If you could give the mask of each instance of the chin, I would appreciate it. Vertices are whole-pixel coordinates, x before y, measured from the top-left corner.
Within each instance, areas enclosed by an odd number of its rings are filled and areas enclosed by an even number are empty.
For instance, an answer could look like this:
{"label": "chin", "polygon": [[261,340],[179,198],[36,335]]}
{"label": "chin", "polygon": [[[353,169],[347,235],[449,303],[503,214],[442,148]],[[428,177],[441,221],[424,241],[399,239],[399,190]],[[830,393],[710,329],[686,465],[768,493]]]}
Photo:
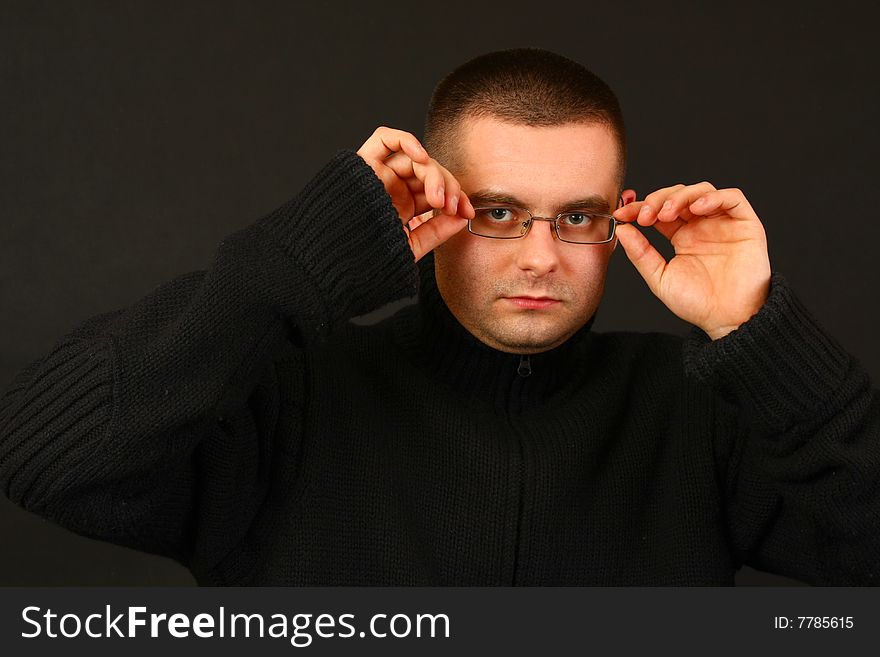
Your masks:
{"label": "chin", "polygon": [[497,349],[508,352],[521,354],[530,353],[538,353],[550,350],[564,343],[573,333],[562,333],[558,331],[538,331],[534,330],[526,331],[511,330],[499,332],[487,331],[486,335],[490,338],[491,342],[483,341]]}

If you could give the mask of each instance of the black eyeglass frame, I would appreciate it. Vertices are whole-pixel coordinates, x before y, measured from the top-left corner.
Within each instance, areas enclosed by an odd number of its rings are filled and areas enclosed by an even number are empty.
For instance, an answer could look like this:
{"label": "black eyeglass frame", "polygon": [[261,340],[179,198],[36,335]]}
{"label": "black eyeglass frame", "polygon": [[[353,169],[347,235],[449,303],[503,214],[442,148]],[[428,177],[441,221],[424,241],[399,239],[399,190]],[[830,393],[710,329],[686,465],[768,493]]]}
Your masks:
{"label": "black eyeglass frame", "polygon": [[[468,219],[468,232],[475,235],[489,239],[499,239],[504,240],[521,239],[527,236],[530,231],[534,221],[548,221],[553,223],[553,233],[562,242],[583,245],[593,245],[606,244],[612,241],[616,233],[616,226],[625,222],[619,220],[607,213],[588,211],[567,211],[559,213],[556,217],[547,217],[535,216],[527,209],[520,206],[498,204],[474,207],[475,212],[497,209],[519,210],[523,211],[528,215],[529,219],[525,221],[525,229],[519,236],[503,237],[485,235],[475,232],[472,227],[472,219]],[[611,220],[610,236],[605,240],[597,242],[579,242],[563,239],[559,232],[559,220],[565,216],[578,214],[607,218]]]}

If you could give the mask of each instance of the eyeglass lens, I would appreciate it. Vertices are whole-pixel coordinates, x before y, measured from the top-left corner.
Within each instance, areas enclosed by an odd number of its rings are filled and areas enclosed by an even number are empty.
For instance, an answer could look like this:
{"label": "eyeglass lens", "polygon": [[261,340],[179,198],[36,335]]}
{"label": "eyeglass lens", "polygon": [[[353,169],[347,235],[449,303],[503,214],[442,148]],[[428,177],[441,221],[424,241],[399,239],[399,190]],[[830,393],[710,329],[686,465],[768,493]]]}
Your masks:
{"label": "eyeglass lens", "polygon": [[[475,209],[475,216],[469,223],[470,232],[482,236],[501,239],[515,239],[525,235],[532,220],[530,215],[525,209],[510,207],[480,207]],[[601,243],[610,240],[613,235],[614,219],[608,215],[575,211],[561,214],[556,222],[559,238],[565,241],[579,243]]]}

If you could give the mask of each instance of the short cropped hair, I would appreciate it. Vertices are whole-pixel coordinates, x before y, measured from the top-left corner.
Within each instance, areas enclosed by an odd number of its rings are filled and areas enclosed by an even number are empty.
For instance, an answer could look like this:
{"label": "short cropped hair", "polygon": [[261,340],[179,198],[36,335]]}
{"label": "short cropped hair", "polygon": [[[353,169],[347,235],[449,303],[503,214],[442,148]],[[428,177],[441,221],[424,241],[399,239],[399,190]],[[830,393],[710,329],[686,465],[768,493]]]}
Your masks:
{"label": "short cropped hair", "polygon": [[619,146],[618,181],[622,189],[626,167],[626,139],[622,113],[616,96],[606,83],[579,63],[550,51],[534,48],[520,48],[487,53],[460,65],[437,84],[431,98],[426,118],[423,142],[432,157],[452,171],[456,168],[456,141],[464,119],[489,116],[516,124],[532,126],[556,126],[571,123],[597,123],[608,127]]}

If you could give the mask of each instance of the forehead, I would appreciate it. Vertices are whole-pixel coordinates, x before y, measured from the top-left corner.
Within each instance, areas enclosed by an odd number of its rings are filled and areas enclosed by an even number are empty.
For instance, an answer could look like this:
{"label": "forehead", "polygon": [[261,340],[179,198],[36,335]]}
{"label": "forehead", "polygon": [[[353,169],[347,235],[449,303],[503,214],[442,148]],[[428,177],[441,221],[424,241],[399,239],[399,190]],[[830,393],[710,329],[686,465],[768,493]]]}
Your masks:
{"label": "forehead", "polygon": [[610,130],[601,124],[582,123],[535,127],[504,122],[492,117],[467,118],[460,130],[457,147],[457,170],[453,171],[466,193],[486,189],[507,193],[534,205],[535,209],[594,194],[603,196],[612,202],[617,194],[618,148]]}

